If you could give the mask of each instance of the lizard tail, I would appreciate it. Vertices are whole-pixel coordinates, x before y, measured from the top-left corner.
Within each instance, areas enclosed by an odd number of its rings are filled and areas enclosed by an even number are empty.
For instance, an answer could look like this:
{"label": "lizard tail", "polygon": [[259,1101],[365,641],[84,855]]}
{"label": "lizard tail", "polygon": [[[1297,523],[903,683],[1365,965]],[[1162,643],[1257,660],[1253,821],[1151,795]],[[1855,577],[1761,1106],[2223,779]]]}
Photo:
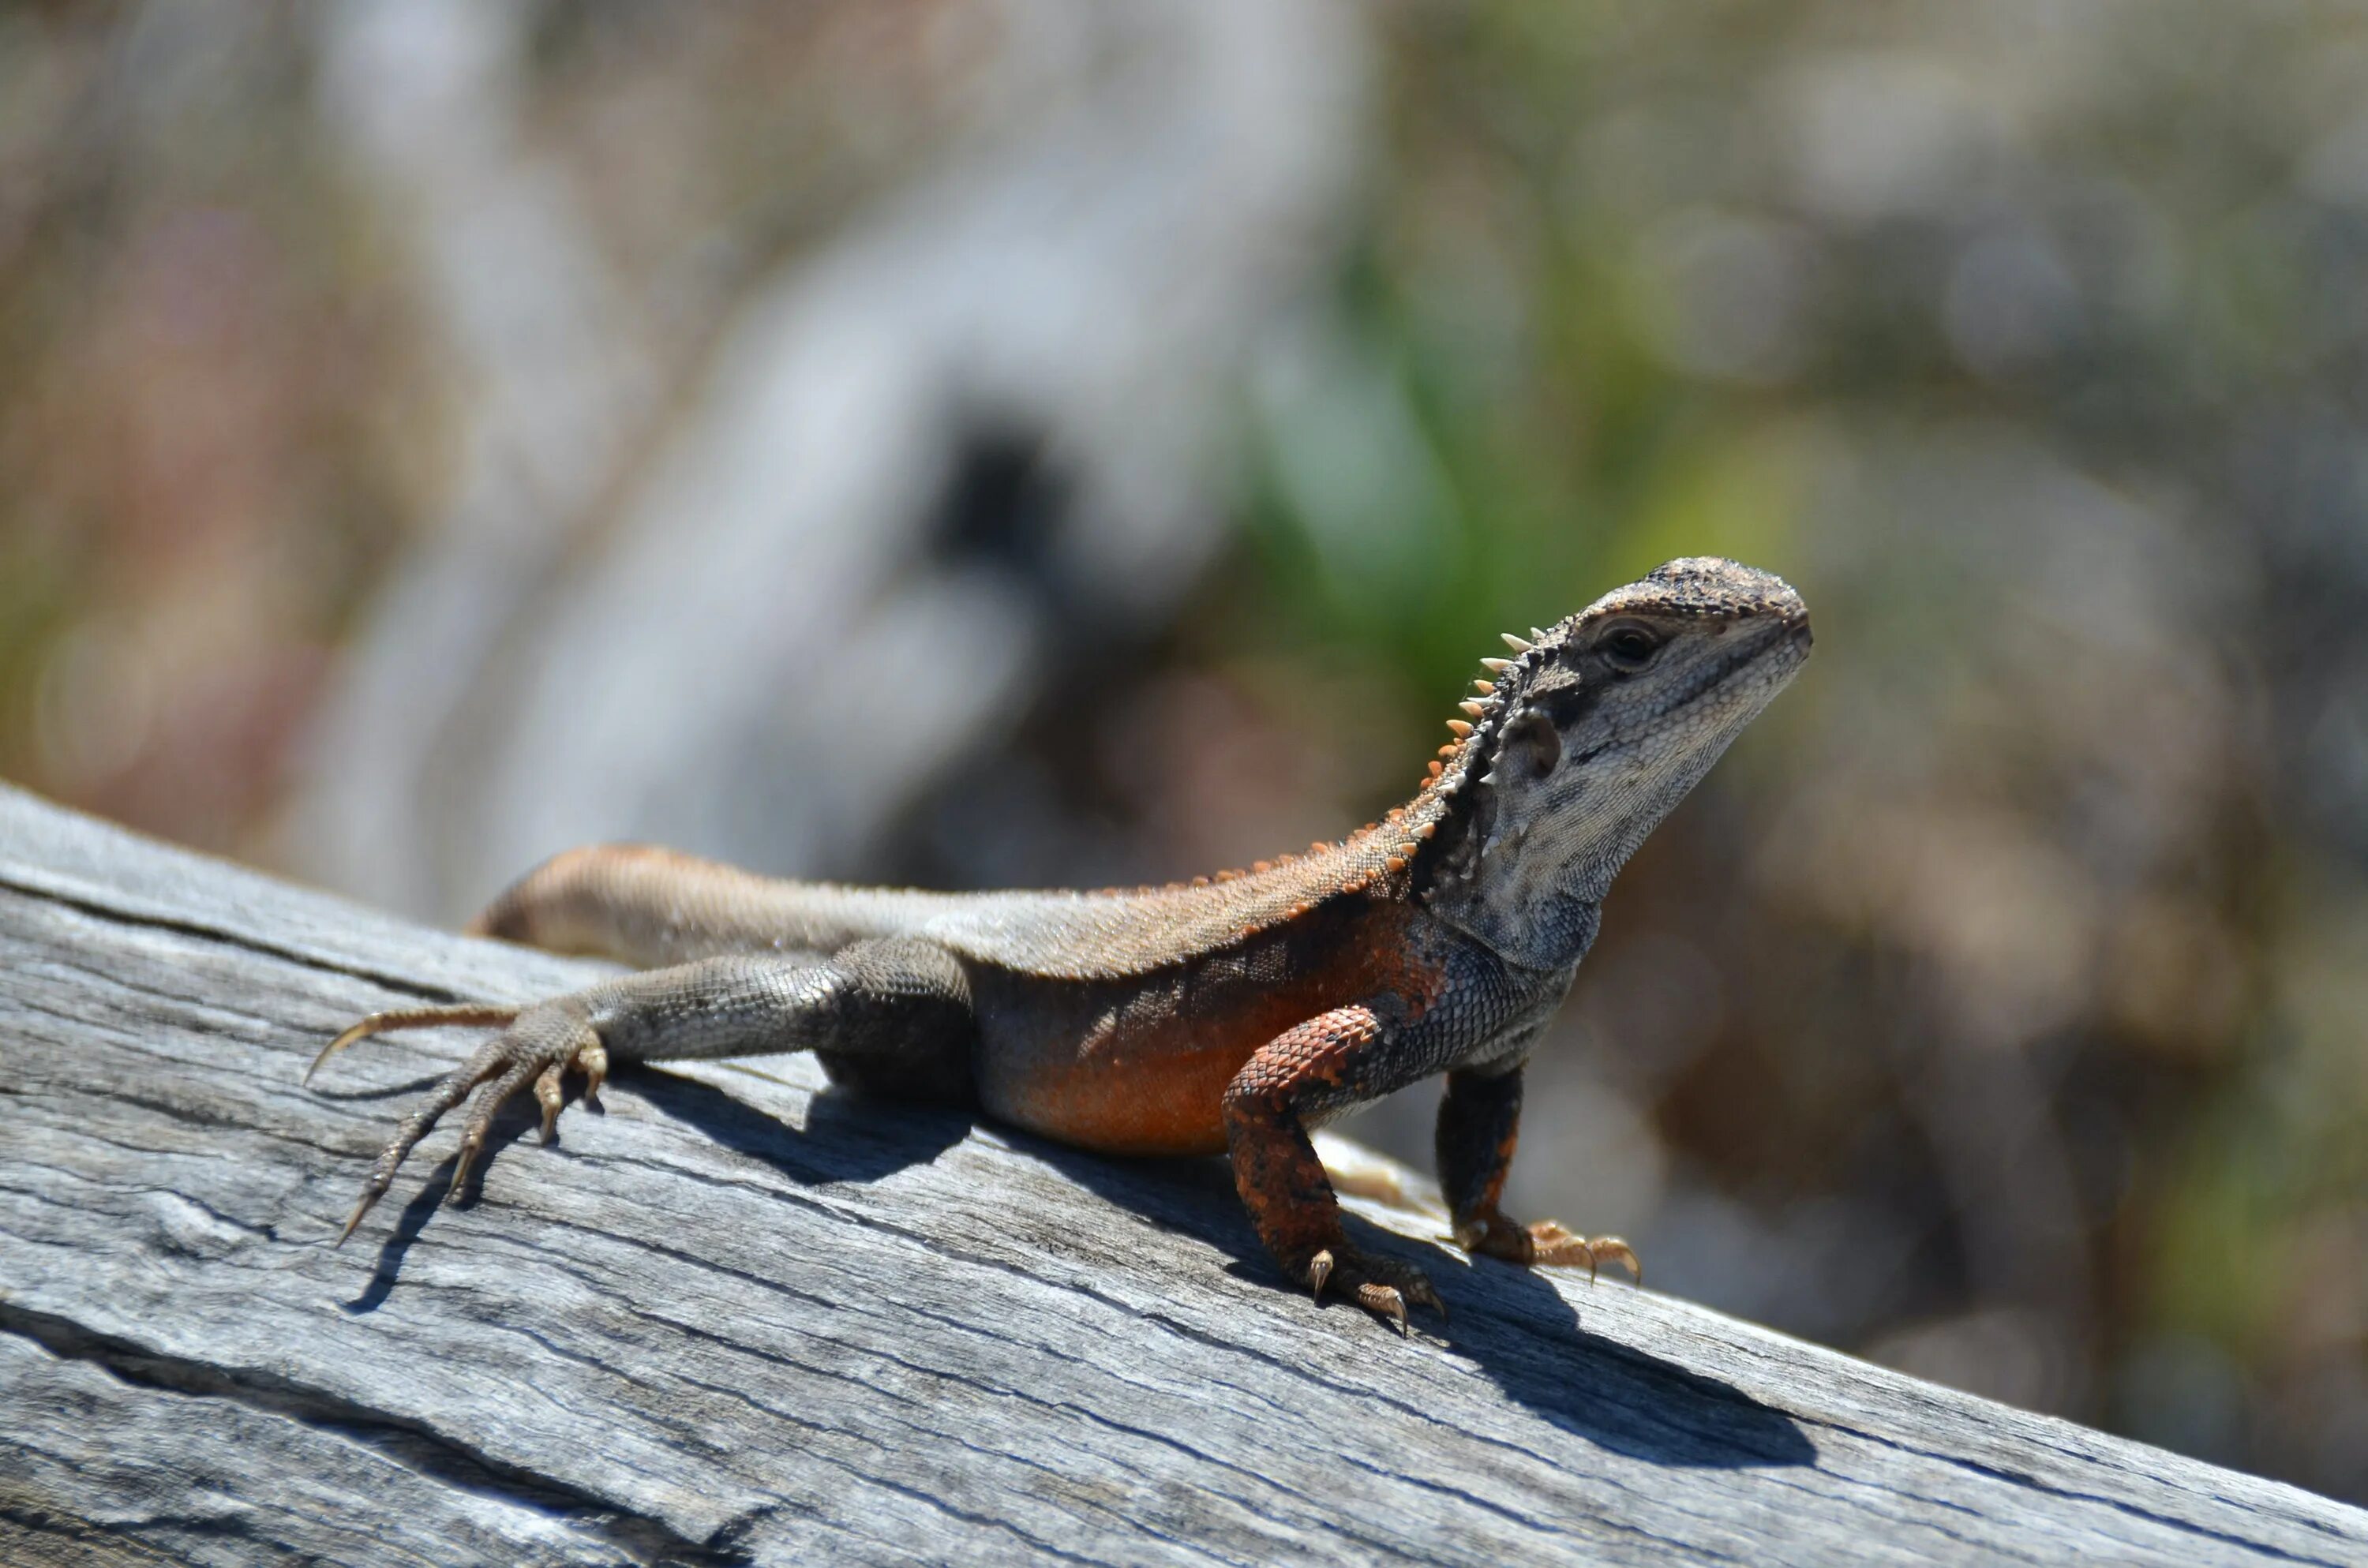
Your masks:
{"label": "lizard tail", "polygon": [[340,1033],[319,1052],[301,1080],[306,1085],[324,1062],[348,1046],[377,1034],[402,1029],[442,1026],[507,1026],[515,1021],[521,1008],[475,1003],[390,1010],[370,1015]]}

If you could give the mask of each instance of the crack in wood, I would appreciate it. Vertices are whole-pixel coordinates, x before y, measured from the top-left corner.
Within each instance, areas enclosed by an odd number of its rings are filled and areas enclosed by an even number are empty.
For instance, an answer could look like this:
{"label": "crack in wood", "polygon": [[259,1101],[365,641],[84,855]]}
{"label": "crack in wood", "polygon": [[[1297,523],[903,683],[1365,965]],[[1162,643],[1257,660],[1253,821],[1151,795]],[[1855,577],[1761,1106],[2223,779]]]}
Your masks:
{"label": "crack in wood", "polygon": [[128,908],[0,872],[0,890],[37,902],[57,905],[113,925],[168,932],[227,947],[314,971],[361,981],[394,993],[435,1004],[453,1004],[472,999],[452,989],[428,984],[399,972],[344,963],[296,947],[267,941],[237,929],[188,917]]}
{"label": "crack in wood", "polygon": [[24,1309],[0,1300],[0,1331],[28,1339],[62,1359],[90,1363],[131,1386],[193,1397],[220,1398],[339,1436],[440,1483],[553,1514],[652,1564],[681,1564],[685,1568],[739,1568],[752,1561],[745,1552],[683,1536],[655,1517],[619,1507],[613,1502],[507,1464],[426,1426],[262,1370],[189,1360],[91,1330],[63,1317]]}

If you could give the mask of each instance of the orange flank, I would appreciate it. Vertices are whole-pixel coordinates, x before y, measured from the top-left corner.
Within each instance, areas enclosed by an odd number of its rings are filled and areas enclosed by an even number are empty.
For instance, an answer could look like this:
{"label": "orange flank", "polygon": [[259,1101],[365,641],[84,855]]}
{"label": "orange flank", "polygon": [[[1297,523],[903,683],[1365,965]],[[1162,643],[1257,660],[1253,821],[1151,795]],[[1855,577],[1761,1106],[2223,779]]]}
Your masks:
{"label": "orange flank", "polygon": [[1050,1006],[1042,980],[1026,981],[1027,1006],[1001,1006],[1019,978],[973,973],[980,1036],[975,1069],[983,1105],[1003,1119],[1072,1144],[1105,1153],[1145,1155],[1214,1153],[1227,1148],[1222,1102],[1226,1086],[1256,1051],[1289,1030],[1335,1007],[1395,996],[1410,1020],[1428,1009],[1443,982],[1442,969],[1407,928],[1416,918],[1404,903],[1351,898],[1305,921],[1260,934],[1232,949],[1199,956],[1164,974],[1120,983],[1071,983]]}

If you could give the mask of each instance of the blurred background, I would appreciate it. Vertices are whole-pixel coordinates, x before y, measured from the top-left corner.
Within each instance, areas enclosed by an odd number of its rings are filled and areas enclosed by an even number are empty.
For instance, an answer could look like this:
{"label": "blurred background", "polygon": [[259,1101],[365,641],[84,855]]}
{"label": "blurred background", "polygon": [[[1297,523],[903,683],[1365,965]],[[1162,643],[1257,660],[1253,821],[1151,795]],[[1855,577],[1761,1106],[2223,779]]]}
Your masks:
{"label": "blurred background", "polygon": [[[1726,552],[1788,575],[1816,608],[1817,657],[1634,863],[1534,1077],[1513,1205],[1635,1241],[1659,1287],[1966,1388],[2368,1503],[2368,17],[2334,4],[1387,0],[814,0],[805,4],[131,1],[0,7],[0,775],[91,811],[432,919],[455,920],[544,853],[584,839],[652,838],[781,872],[966,886],[1135,881],[1204,871],[1340,832],[1406,794],[1480,654],[1674,554]],[[1349,1130],[1426,1165],[1433,1087],[1370,1112]]]}

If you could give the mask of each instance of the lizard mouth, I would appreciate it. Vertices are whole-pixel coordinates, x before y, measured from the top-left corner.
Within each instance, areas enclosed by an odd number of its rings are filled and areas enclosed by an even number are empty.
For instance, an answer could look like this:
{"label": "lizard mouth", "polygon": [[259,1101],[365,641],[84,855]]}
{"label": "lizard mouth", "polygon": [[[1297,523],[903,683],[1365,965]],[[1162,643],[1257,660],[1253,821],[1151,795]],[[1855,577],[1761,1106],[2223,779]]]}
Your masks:
{"label": "lizard mouth", "polygon": [[1671,692],[1668,699],[1655,709],[1652,717],[1657,720],[1687,708],[1733,684],[1738,677],[1757,672],[1763,673],[1765,687],[1762,703],[1792,677],[1807,657],[1813,640],[1807,614],[1804,609],[1751,631],[1720,658],[1704,664]]}

